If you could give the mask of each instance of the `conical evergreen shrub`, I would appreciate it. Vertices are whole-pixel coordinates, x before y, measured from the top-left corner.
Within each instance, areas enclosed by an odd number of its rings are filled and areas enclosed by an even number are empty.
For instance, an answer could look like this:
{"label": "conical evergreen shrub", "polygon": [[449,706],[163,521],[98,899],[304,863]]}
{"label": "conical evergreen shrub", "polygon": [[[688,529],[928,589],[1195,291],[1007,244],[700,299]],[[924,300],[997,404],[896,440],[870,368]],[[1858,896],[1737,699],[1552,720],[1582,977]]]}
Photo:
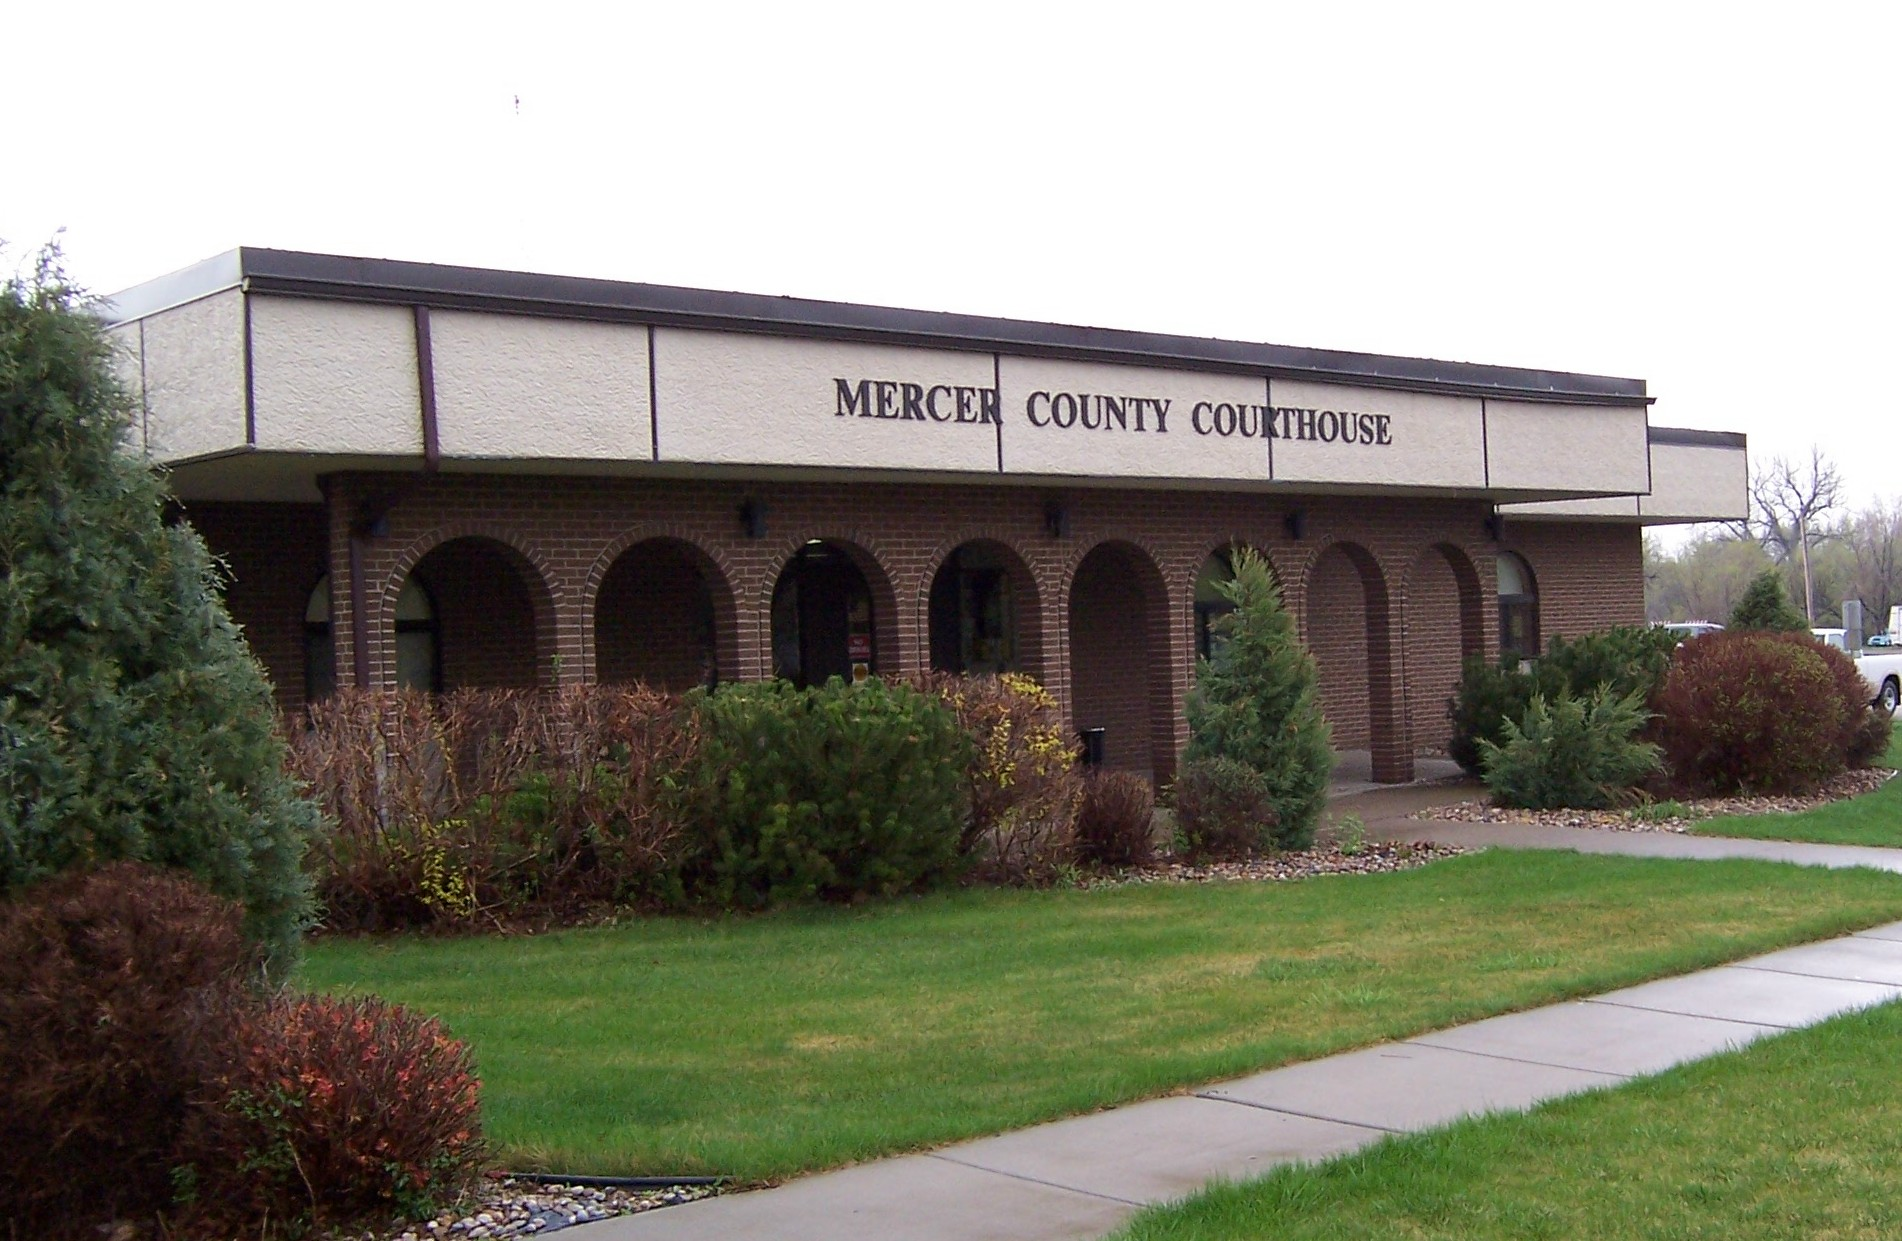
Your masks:
{"label": "conical evergreen shrub", "polygon": [[1248,548],[1238,548],[1233,555],[1233,579],[1219,588],[1236,608],[1213,623],[1219,642],[1210,659],[1197,661],[1197,683],[1184,705],[1191,736],[1184,759],[1227,758],[1259,772],[1268,787],[1276,814],[1275,841],[1283,847],[1305,847],[1324,807],[1334,761],[1329,727],[1320,710],[1316,662],[1300,641],[1265,558]]}
{"label": "conical evergreen shrub", "polygon": [[300,856],[318,815],[286,776],[270,690],[221,603],[216,564],[190,527],[163,521],[164,490],[155,473],[121,449],[134,405],[111,368],[111,343],[49,248],[29,275],[8,278],[0,302],[0,898],[53,874],[125,858],[181,868],[245,908],[245,929],[281,967],[290,964],[309,902]]}
{"label": "conical evergreen shrub", "polygon": [[1752,579],[1727,621],[1727,627],[1732,630],[1784,632],[1808,632],[1810,626],[1803,612],[1795,608],[1789,599],[1778,570],[1768,568]]}

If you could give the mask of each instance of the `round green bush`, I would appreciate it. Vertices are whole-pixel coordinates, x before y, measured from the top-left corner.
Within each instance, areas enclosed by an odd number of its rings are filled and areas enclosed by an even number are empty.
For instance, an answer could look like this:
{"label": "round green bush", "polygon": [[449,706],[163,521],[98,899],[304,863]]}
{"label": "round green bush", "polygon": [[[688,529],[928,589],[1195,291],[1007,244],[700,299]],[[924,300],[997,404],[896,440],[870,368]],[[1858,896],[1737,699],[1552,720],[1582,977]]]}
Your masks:
{"label": "round green bush", "polygon": [[681,875],[684,894],[695,903],[750,908],[811,899],[842,901],[915,889],[951,876],[960,864],[959,842],[969,807],[970,742],[951,711],[930,694],[876,680],[850,686],[837,680],[804,690],[782,681],[731,685],[692,696],[701,744],[680,776],[679,821],[689,835]]}

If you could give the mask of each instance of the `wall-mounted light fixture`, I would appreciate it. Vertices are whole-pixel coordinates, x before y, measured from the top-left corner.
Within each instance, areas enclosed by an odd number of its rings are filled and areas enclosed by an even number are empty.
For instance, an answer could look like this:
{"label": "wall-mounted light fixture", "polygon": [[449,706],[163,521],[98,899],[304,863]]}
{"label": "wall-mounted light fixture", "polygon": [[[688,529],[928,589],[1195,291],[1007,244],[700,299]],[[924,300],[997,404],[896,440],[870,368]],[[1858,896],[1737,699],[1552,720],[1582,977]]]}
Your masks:
{"label": "wall-mounted light fixture", "polygon": [[1291,509],[1284,516],[1284,527],[1288,538],[1292,541],[1301,541],[1305,536],[1306,524],[1305,511],[1301,509]]}
{"label": "wall-mounted light fixture", "polygon": [[1060,501],[1051,501],[1046,503],[1044,513],[1046,531],[1049,537],[1059,539],[1068,537],[1070,533],[1070,513],[1068,507]]}
{"label": "wall-mounted light fixture", "polygon": [[1504,516],[1495,509],[1485,517],[1483,525],[1485,532],[1489,540],[1496,542],[1502,541],[1504,530]]}
{"label": "wall-mounted light fixture", "polygon": [[751,498],[741,501],[738,510],[738,515],[741,528],[746,537],[754,539],[763,538],[766,533],[766,505]]}

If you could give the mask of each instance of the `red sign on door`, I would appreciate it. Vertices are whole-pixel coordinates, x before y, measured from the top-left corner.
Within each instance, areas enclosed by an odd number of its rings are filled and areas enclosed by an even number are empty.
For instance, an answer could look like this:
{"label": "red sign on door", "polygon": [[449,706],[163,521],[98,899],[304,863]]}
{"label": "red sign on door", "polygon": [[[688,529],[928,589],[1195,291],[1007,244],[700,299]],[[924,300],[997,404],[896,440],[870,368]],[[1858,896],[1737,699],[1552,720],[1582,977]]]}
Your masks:
{"label": "red sign on door", "polygon": [[871,636],[867,634],[855,634],[848,635],[848,658],[853,661],[868,661],[871,657]]}

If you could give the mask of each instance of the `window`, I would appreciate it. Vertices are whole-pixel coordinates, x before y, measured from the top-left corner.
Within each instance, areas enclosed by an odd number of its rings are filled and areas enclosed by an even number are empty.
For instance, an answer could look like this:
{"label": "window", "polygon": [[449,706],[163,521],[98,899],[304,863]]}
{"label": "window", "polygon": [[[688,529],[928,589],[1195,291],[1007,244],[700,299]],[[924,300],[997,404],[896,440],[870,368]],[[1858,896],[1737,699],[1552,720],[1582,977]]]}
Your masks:
{"label": "window", "polygon": [[1195,582],[1194,601],[1195,632],[1198,655],[1205,659],[1211,658],[1223,639],[1212,628],[1214,620],[1235,610],[1234,604],[1220,593],[1219,586],[1232,580],[1234,576],[1231,557],[1227,551],[1218,551],[1207,558]]}
{"label": "window", "polygon": [[[399,687],[438,691],[441,686],[435,607],[425,587],[412,575],[399,596],[396,609],[396,679]],[[319,580],[309,596],[304,619],[305,700],[310,703],[328,697],[336,688],[335,647],[331,633],[329,580],[327,575]]]}
{"label": "window", "polygon": [[435,692],[442,688],[436,609],[427,589],[413,574],[406,583],[396,602],[396,686]]}
{"label": "window", "polygon": [[336,688],[335,651],[331,636],[329,587],[327,575],[318,580],[308,599],[303,625],[305,702],[314,702],[329,697]]}
{"label": "window", "polygon": [[1500,646],[1502,656],[1514,655],[1522,660],[1536,658],[1540,651],[1540,642],[1536,584],[1529,567],[1523,559],[1509,552],[1500,552],[1496,559]]}

